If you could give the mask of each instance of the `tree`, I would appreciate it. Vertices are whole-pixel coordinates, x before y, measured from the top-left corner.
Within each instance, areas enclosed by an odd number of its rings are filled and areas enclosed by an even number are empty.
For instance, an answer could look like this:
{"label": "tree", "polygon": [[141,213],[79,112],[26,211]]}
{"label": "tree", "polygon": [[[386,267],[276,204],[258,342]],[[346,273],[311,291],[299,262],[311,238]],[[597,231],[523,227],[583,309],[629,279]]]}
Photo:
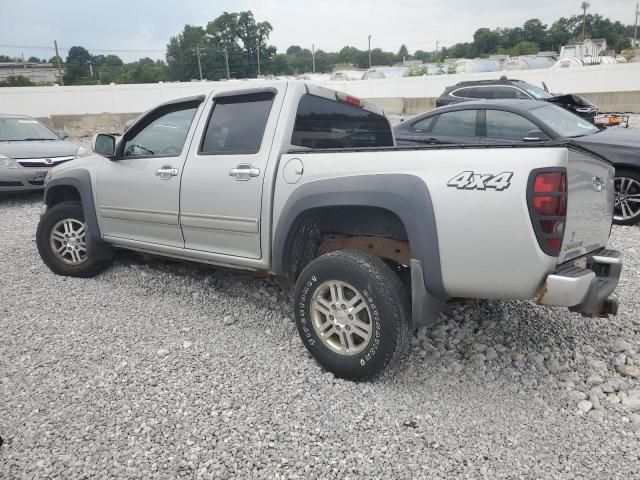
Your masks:
{"label": "tree", "polygon": [[493,53],[498,47],[500,38],[498,33],[487,28],[481,28],[476,31],[474,35],[474,45],[477,50],[477,54],[486,54]]}
{"label": "tree", "polygon": [[39,57],[32,56],[28,58],[27,62],[32,63],[41,63],[41,59],[37,58]]}
{"label": "tree", "polygon": [[539,46],[535,43],[526,41],[522,41],[515,46],[509,50],[509,55],[513,56],[528,55],[534,55],[539,52]]}
{"label": "tree", "polygon": [[207,45],[204,28],[199,26],[185,25],[183,32],[171,38],[167,47],[166,57],[167,61],[169,78],[173,80],[188,81],[199,77],[195,47]]}
{"label": "tree", "polygon": [[0,63],[10,63],[16,61],[13,58],[5,55],[0,55]]}
{"label": "tree", "polygon": [[547,34],[547,25],[543,24],[539,19],[532,19],[525,22],[522,29],[523,33],[522,40],[536,44],[540,49],[544,50],[546,46]]}
{"label": "tree", "polygon": [[90,65],[92,61],[92,57],[86,49],[80,46],[75,46],[70,48],[65,64],[65,73],[64,80],[67,85],[92,83],[93,81],[90,70]]}
{"label": "tree", "polygon": [[32,86],[36,84],[29,79],[21,75],[15,76],[11,75],[6,78],[6,81],[0,81],[0,87],[15,87]]}
{"label": "tree", "polygon": [[411,58],[407,46],[404,44],[402,44],[396,56],[397,57],[397,61],[402,62]]}

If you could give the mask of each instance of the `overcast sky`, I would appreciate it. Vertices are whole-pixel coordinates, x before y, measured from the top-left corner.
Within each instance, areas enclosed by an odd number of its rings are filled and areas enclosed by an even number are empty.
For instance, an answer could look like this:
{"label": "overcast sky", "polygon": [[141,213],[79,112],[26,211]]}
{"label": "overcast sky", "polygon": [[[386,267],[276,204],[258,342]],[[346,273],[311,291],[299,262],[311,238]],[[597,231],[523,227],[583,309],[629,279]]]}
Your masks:
{"label": "overcast sky", "polygon": [[[53,50],[8,47],[7,45],[51,47],[55,38],[63,48],[81,44],[94,54],[107,53],[98,50],[139,50],[131,53],[115,52],[126,60],[134,60],[141,56],[164,58],[163,52],[170,37],[180,32],[185,24],[205,25],[224,11],[252,10],[258,21],[270,21],[274,28],[270,41],[281,53],[292,44],[332,51],[348,44],[366,50],[368,34],[373,35],[372,46],[395,51],[405,42],[411,52],[418,49],[434,50],[437,41],[446,46],[459,42],[470,41],[475,30],[481,27],[495,27],[518,26],[528,19],[537,18],[548,24],[560,17],[580,13],[580,0],[240,0],[111,0],[104,2],[93,0],[0,0],[0,54],[51,57]],[[590,0],[590,11],[629,24],[633,23],[636,0]],[[64,49],[60,55],[66,57]]]}

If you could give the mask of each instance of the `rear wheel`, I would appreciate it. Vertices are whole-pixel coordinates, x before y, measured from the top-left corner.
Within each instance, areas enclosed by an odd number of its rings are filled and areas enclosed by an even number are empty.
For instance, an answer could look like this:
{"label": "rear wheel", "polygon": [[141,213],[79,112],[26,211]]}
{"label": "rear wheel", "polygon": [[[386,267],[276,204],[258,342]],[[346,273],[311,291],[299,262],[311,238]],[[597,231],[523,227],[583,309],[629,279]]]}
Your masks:
{"label": "rear wheel", "polygon": [[408,316],[403,285],[397,275],[380,259],[358,251],[335,251],[317,258],[306,267],[297,281],[294,295],[296,324],[305,347],[322,366],[339,377],[356,380],[370,379],[381,373],[393,359],[399,359],[406,350],[409,334]]}
{"label": "rear wheel", "polygon": [[37,229],[36,240],[38,250],[43,261],[54,273],[65,276],[82,277],[86,278],[95,276],[109,266],[110,261],[93,259],[87,247],[87,237],[88,233],[81,204],[77,202],[63,202],[48,209],[41,219]]}
{"label": "rear wheel", "polygon": [[634,225],[640,221],[640,173],[633,170],[620,169],[616,170],[615,183],[614,222],[620,225]]}

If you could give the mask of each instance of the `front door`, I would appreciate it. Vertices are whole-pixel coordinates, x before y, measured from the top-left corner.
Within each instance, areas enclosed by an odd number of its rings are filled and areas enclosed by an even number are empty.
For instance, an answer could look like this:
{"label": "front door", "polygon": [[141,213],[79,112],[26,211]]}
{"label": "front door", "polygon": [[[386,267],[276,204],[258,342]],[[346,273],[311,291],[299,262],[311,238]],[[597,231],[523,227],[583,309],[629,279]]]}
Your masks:
{"label": "front door", "polygon": [[200,122],[183,174],[180,204],[180,221],[187,249],[240,257],[258,259],[262,256],[260,238],[261,227],[260,220],[263,185],[284,92],[269,88],[246,92],[224,92],[216,94],[207,109],[208,119]]}
{"label": "front door", "polygon": [[193,100],[161,106],[147,115],[127,131],[120,143],[114,160],[104,162],[99,171],[96,186],[97,208],[103,235],[115,241],[121,239],[184,248],[184,241],[179,224],[179,196],[181,175],[189,145],[187,144],[194,117],[202,100]]}

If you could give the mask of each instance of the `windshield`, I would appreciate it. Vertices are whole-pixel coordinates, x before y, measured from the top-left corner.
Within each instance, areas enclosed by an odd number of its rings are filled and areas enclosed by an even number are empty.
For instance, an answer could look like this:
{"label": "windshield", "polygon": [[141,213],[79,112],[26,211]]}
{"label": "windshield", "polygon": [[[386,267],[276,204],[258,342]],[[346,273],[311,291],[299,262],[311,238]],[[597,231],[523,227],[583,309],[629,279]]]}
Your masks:
{"label": "windshield", "polygon": [[541,121],[559,135],[564,137],[573,138],[593,134],[599,132],[598,128],[574,114],[558,106],[552,105],[548,105],[531,110],[530,113]]}
{"label": "windshield", "polygon": [[36,120],[28,118],[0,118],[0,141],[23,141],[46,140],[59,140],[60,138],[51,130]]}
{"label": "windshield", "polygon": [[543,89],[533,85],[526,83],[521,83],[517,85],[524,90],[536,99],[541,100],[549,99],[554,97],[549,93]]}

